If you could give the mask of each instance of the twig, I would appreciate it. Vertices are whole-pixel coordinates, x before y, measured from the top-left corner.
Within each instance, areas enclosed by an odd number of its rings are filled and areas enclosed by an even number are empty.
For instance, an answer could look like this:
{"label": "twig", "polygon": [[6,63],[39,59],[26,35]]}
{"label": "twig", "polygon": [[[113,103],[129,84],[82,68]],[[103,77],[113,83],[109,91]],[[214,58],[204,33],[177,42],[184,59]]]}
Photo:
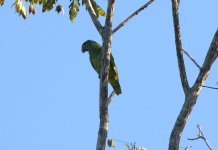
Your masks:
{"label": "twig", "polygon": [[188,52],[183,49],[183,51],[187,56],[199,69],[200,71],[201,68],[199,64],[198,66],[198,63],[190,56]]}
{"label": "twig", "polygon": [[131,143],[121,140],[117,139],[113,139],[114,141],[121,142],[122,143],[131,145]]}
{"label": "twig", "polygon": [[197,140],[201,138],[199,137],[195,138],[188,138],[188,140]]}
{"label": "twig", "polygon": [[147,7],[153,2],[156,0],[151,0],[149,1],[137,10],[128,17],[122,22],[113,30],[113,34],[122,27],[132,18],[137,15],[138,15],[139,12],[143,10]]}
{"label": "twig", "polygon": [[204,136],[202,131],[201,130],[201,126],[199,125],[197,125],[198,131],[198,137],[196,138],[188,138],[188,140],[194,140],[203,139],[206,144],[210,150],[212,150],[212,148],[208,141]]}
{"label": "twig", "polygon": [[203,87],[211,89],[218,90],[218,88],[209,86],[203,86]]}
{"label": "twig", "polygon": [[108,99],[108,106],[109,106],[112,100],[112,98],[115,94],[115,91],[111,92],[111,93]]}
{"label": "twig", "polygon": [[102,34],[103,27],[98,19],[98,17],[96,15],[91,3],[90,0],[85,0],[85,4],[87,9],[94,24],[97,30],[100,34],[101,36]]}

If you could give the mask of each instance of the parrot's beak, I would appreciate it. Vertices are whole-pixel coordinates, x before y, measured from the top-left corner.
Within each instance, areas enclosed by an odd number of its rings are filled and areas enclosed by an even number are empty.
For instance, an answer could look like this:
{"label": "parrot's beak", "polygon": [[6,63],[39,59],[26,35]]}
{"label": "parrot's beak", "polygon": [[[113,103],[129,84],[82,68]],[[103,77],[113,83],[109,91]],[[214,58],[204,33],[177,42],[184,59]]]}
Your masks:
{"label": "parrot's beak", "polygon": [[86,51],[87,51],[84,46],[83,44],[81,50],[84,54]]}

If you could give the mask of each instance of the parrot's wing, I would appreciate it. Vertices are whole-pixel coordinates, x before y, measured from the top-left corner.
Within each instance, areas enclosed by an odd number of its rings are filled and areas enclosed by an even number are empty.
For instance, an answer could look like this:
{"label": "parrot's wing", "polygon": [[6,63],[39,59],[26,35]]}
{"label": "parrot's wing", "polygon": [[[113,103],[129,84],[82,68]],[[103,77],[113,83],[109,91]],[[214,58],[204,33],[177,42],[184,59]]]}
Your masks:
{"label": "parrot's wing", "polygon": [[115,62],[114,63],[114,58],[112,54],[111,53],[110,62],[111,67],[115,73],[116,74],[118,74]]}
{"label": "parrot's wing", "polygon": [[100,45],[96,42],[92,42],[91,45],[92,49],[99,50],[101,51],[101,45]]}
{"label": "parrot's wing", "polygon": [[95,68],[92,61],[90,59],[91,64],[93,68],[94,70]]}

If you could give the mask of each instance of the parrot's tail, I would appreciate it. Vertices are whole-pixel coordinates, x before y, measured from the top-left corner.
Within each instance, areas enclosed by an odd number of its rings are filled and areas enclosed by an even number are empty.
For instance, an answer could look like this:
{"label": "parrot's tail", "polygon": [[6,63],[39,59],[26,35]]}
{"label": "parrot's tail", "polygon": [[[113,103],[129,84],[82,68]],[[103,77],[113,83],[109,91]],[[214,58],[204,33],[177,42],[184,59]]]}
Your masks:
{"label": "parrot's tail", "polygon": [[111,84],[114,90],[117,95],[121,94],[122,92],[119,82],[117,82],[119,81],[115,82],[112,84]]}

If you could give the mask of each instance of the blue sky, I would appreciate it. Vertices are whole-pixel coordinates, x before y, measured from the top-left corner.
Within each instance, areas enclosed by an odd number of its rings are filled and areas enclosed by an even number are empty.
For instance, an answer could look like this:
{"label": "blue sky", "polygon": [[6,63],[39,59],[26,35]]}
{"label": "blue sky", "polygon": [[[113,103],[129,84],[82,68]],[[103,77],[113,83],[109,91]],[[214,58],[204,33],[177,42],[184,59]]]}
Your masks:
{"label": "blue sky", "polygon": [[[101,44],[101,39],[93,25],[87,12],[82,8],[74,23],[69,22],[67,10],[64,15],[57,15],[54,11],[42,14],[38,6],[36,16],[30,15],[28,19],[24,20],[16,14],[11,6],[12,2],[7,1],[0,9],[1,34],[0,59],[0,149],[5,150],[61,150],[84,149],[95,149],[99,120],[98,108],[99,82],[97,74],[91,67],[87,53],[83,54],[81,50],[81,44],[88,39],[96,40]],[[109,109],[110,117],[108,138],[113,138],[128,142],[136,142],[137,145],[146,147],[148,150],[167,149],[169,136],[174,123],[184,101],[184,96],[181,86],[178,71],[175,48],[171,7],[171,1],[157,1],[148,8],[134,18],[114,35],[113,39],[112,50],[118,69],[120,81],[123,93],[119,96],[115,96]],[[180,17],[183,48],[191,54],[201,66],[218,24],[217,8],[218,0],[207,2],[191,1],[181,1],[180,8]],[[217,102],[218,91],[204,88],[190,117],[183,133],[181,141],[181,149],[191,145],[193,150],[208,149],[203,141],[187,141],[187,138],[196,137],[197,133],[196,125],[201,124],[205,135],[214,149],[218,149],[218,135]],[[140,7],[146,1],[124,1],[117,1],[115,6],[114,27],[117,25],[131,13]],[[190,84],[195,81],[198,71],[191,61],[185,57],[187,72]],[[215,86],[218,81],[218,63],[215,62],[205,85]],[[125,149],[124,143],[116,142],[116,150]],[[66,9],[69,2],[63,3]],[[106,3],[102,1],[101,6],[105,7]],[[104,18],[101,18],[102,23]]]}

